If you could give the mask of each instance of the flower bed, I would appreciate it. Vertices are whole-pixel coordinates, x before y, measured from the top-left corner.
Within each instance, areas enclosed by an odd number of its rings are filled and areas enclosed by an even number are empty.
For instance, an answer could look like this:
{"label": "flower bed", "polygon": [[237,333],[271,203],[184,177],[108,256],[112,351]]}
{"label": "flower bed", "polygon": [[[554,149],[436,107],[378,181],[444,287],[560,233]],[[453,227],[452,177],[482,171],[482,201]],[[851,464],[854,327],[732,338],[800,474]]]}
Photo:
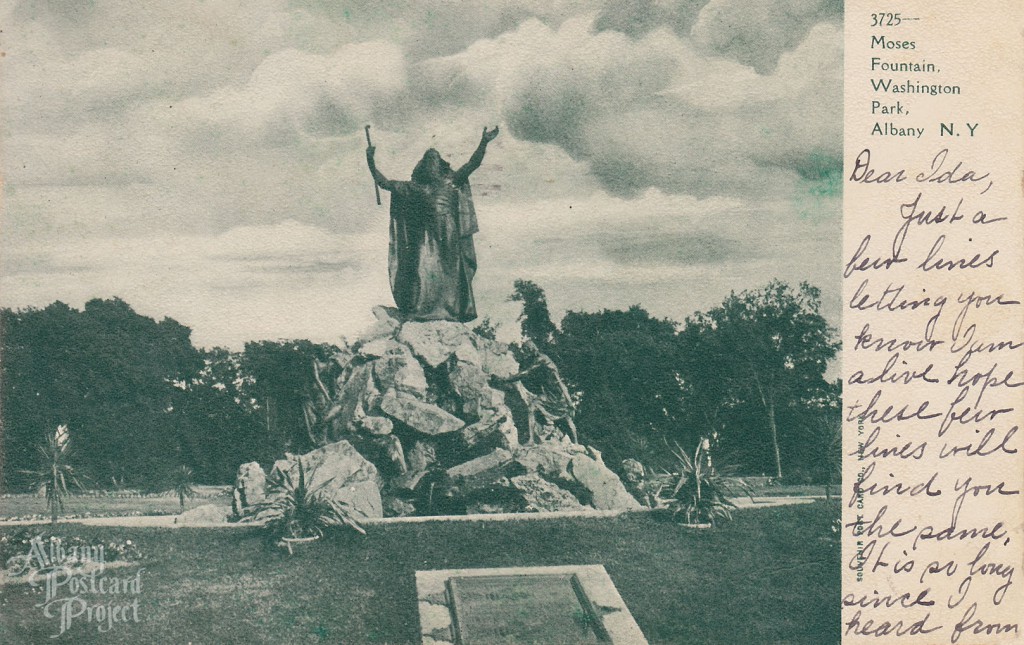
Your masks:
{"label": "flower bed", "polygon": [[137,543],[130,539],[110,539],[97,543],[90,542],[76,535],[40,531],[38,527],[29,527],[0,534],[0,562],[4,563],[5,578],[7,582],[28,581],[33,578],[33,574],[65,568],[87,570],[91,568],[137,562],[143,559],[143,554]]}

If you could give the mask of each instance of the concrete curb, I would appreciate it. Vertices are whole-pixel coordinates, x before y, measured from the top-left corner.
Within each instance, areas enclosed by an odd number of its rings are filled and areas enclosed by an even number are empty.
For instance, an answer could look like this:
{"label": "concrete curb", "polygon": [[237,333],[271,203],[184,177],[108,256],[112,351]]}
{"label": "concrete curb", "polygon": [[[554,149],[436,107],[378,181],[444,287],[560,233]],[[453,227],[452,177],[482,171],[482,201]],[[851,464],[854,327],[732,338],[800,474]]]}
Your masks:
{"label": "concrete curb", "polygon": [[[644,508],[633,510],[583,511],[481,514],[438,516],[417,516],[365,519],[359,523],[369,526],[395,524],[415,524],[435,522],[491,522],[544,520],[578,518],[608,518],[633,513],[647,513],[654,509]],[[175,524],[176,515],[155,516],[132,516],[81,518],[59,522],[58,526],[77,524],[93,526],[147,527],[170,528],[259,528],[258,524],[234,522]],[[733,499],[738,511],[749,508],[768,508],[781,506],[806,504],[825,499],[823,495],[810,496],[756,497]],[[13,526],[48,525],[49,519],[31,520],[0,520],[0,527]]]}

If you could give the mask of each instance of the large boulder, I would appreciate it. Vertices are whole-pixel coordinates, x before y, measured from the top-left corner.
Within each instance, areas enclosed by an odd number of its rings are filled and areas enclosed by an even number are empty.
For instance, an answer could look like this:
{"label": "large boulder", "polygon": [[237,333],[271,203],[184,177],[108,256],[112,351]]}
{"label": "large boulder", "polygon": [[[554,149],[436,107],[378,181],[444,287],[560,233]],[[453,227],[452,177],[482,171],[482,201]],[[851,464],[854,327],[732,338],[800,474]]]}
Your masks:
{"label": "large boulder", "polygon": [[393,467],[393,471],[399,474],[403,474],[407,472],[408,468],[402,444],[399,438],[394,435],[385,435],[372,438],[371,442],[377,446]]}
{"label": "large boulder", "polygon": [[[273,482],[281,481],[286,471],[294,482],[298,481],[298,462],[302,463],[307,485],[311,490],[318,490],[328,498],[346,505],[356,519],[369,518],[379,518],[383,516],[382,503],[380,492],[381,484],[377,468],[360,454],[348,441],[341,440],[327,445],[300,456],[289,455],[286,459],[276,461],[269,479]],[[268,498],[282,493],[272,488],[268,492]]]}
{"label": "large boulder", "polygon": [[408,491],[413,491],[418,487],[420,483],[429,472],[425,470],[410,470],[391,480],[390,484],[393,488]]}
{"label": "large boulder", "polygon": [[643,506],[653,507],[655,503],[652,493],[652,489],[648,483],[648,474],[646,469],[642,463],[635,459],[629,458],[621,461],[621,470],[623,474],[622,480],[624,485],[631,495],[640,502]]}
{"label": "large boulder", "polygon": [[235,487],[233,493],[232,509],[235,515],[240,517],[249,513],[253,507],[263,502],[266,495],[266,474],[258,462],[250,462],[240,465],[236,477]]}
{"label": "large boulder", "polygon": [[586,455],[573,455],[570,464],[570,472],[574,480],[590,494],[590,503],[596,510],[634,510],[642,507],[639,503],[627,490],[618,476],[598,460]]}
{"label": "large boulder", "polygon": [[572,459],[575,454],[585,454],[582,447],[551,442],[541,442],[543,443],[525,445],[516,450],[514,456],[515,461],[527,472],[534,472],[556,481],[571,481],[572,477],[569,468]]}
{"label": "large boulder", "polygon": [[[448,469],[447,473],[463,494],[473,495],[477,506],[511,510],[508,506],[508,482],[533,508],[561,506],[553,510],[579,510],[583,508],[602,510],[635,510],[641,506],[625,487],[616,475],[603,464],[597,450],[576,444],[549,441],[535,444],[520,446],[513,450],[497,449],[480,457]],[[569,497],[553,492],[554,487],[563,490]],[[485,498],[488,491],[493,491],[493,499]],[[515,479],[524,475],[530,475],[525,481]],[[540,485],[537,480],[544,480],[546,484]],[[522,486],[516,486],[514,481],[520,481]],[[566,503],[558,504],[559,498]],[[525,496],[528,491],[533,497]]]}
{"label": "large boulder", "polygon": [[367,414],[367,408],[372,409],[379,396],[373,377],[373,363],[361,363],[357,365],[350,365],[342,376],[343,381],[335,398],[337,409],[332,417],[333,435],[336,438],[347,432],[357,432],[359,420]]}
{"label": "large boulder", "polygon": [[378,436],[391,434],[393,427],[393,422],[389,419],[385,417],[375,416],[366,416],[358,420],[360,428],[371,435]]}
{"label": "large boulder", "polygon": [[382,344],[378,358],[373,364],[373,371],[376,384],[382,390],[394,389],[414,395],[421,398],[425,396],[428,389],[428,385],[423,368],[407,347],[390,339],[375,342]]}
{"label": "large boulder", "polygon": [[394,338],[401,325],[401,317],[397,310],[393,308],[378,305],[373,307],[371,311],[376,321],[372,326],[364,331],[356,342],[352,345],[357,351],[364,345],[379,339]]}
{"label": "large boulder", "polygon": [[518,373],[521,368],[507,345],[491,339],[476,336],[473,340],[479,357],[479,364],[486,374],[500,378],[507,378]]}
{"label": "large boulder", "polygon": [[380,409],[387,415],[417,431],[429,435],[438,435],[457,431],[466,425],[464,421],[435,405],[424,402],[409,394],[390,390],[384,396],[380,403]]}
{"label": "large boulder", "polygon": [[415,355],[421,359],[429,366],[435,368],[448,360],[458,349],[464,345],[472,346],[472,332],[463,323],[444,321],[432,321],[430,322],[408,322],[403,325],[397,336],[398,340],[411,348]]}
{"label": "large boulder", "polygon": [[371,358],[384,356],[393,351],[400,351],[404,346],[399,343],[392,337],[383,337],[381,338],[376,338],[362,342],[357,345],[356,353],[362,356]]}
{"label": "large boulder", "polygon": [[476,422],[466,426],[460,430],[460,437],[465,445],[472,448],[481,445],[495,446],[510,450],[516,448],[518,444],[518,429],[514,424],[512,412],[506,406],[502,405],[494,410],[487,411],[483,417]]}
{"label": "large boulder", "polygon": [[453,392],[461,403],[460,413],[466,418],[477,419],[486,416],[488,412],[492,412],[505,407],[505,393],[490,386],[488,376],[479,365],[457,360],[449,371],[448,376]]}
{"label": "large boulder", "polygon": [[489,453],[462,463],[447,469],[446,474],[453,481],[468,488],[476,488],[497,480],[505,475],[505,466],[512,461],[512,455],[510,451],[499,448]]}
{"label": "large boulder", "polygon": [[509,480],[512,488],[522,496],[523,511],[532,512],[582,511],[588,509],[571,493],[536,474],[526,474],[513,477]]}
{"label": "large boulder", "polygon": [[635,459],[629,458],[622,461],[621,466],[627,483],[637,483],[642,482],[646,474],[646,470],[642,463]]}
{"label": "large boulder", "polygon": [[395,497],[385,497],[383,506],[385,517],[403,517],[415,515],[416,509],[413,504],[405,500]]}
{"label": "large boulder", "polygon": [[407,451],[406,456],[409,469],[414,472],[425,471],[433,464],[437,461],[437,450],[436,445],[427,441],[419,440],[414,442],[410,450]]}

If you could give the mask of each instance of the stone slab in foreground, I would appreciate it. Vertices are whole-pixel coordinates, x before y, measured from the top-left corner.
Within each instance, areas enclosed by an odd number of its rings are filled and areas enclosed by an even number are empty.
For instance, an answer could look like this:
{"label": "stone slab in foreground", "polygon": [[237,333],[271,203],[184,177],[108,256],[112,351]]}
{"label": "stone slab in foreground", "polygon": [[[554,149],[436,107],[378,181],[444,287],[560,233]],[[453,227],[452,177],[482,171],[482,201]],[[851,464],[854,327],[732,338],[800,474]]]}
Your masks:
{"label": "stone slab in foreground", "polygon": [[647,641],[602,565],[568,565],[564,566],[417,571],[416,575],[421,641],[424,645],[468,645],[472,643],[511,643],[542,642],[554,645],[578,645],[582,643],[611,643],[615,645],[646,645]]}

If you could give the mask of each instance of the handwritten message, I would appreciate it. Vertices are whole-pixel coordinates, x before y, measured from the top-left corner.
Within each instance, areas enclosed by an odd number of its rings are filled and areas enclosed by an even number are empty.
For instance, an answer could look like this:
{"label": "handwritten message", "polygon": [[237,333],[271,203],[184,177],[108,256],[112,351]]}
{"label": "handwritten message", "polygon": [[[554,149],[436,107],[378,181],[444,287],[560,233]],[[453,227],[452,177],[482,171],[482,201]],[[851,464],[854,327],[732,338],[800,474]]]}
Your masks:
{"label": "handwritten message", "polygon": [[[968,7],[960,3],[907,1],[880,7],[857,1],[846,4],[846,80],[844,222],[844,539],[843,642],[908,643],[1012,643],[1024,637],[1024,587],[1022,583],[1022,417],[1024,409],[1024,276],[1021,186],[1021,82],[1010,82],[1010,69],[1021,70],[1020,4],[994,2]],[[986,69],[979,72],[978,57],[987,57]],[[1007,105],[1016,111],[1016,119],[1007,118]]]}

